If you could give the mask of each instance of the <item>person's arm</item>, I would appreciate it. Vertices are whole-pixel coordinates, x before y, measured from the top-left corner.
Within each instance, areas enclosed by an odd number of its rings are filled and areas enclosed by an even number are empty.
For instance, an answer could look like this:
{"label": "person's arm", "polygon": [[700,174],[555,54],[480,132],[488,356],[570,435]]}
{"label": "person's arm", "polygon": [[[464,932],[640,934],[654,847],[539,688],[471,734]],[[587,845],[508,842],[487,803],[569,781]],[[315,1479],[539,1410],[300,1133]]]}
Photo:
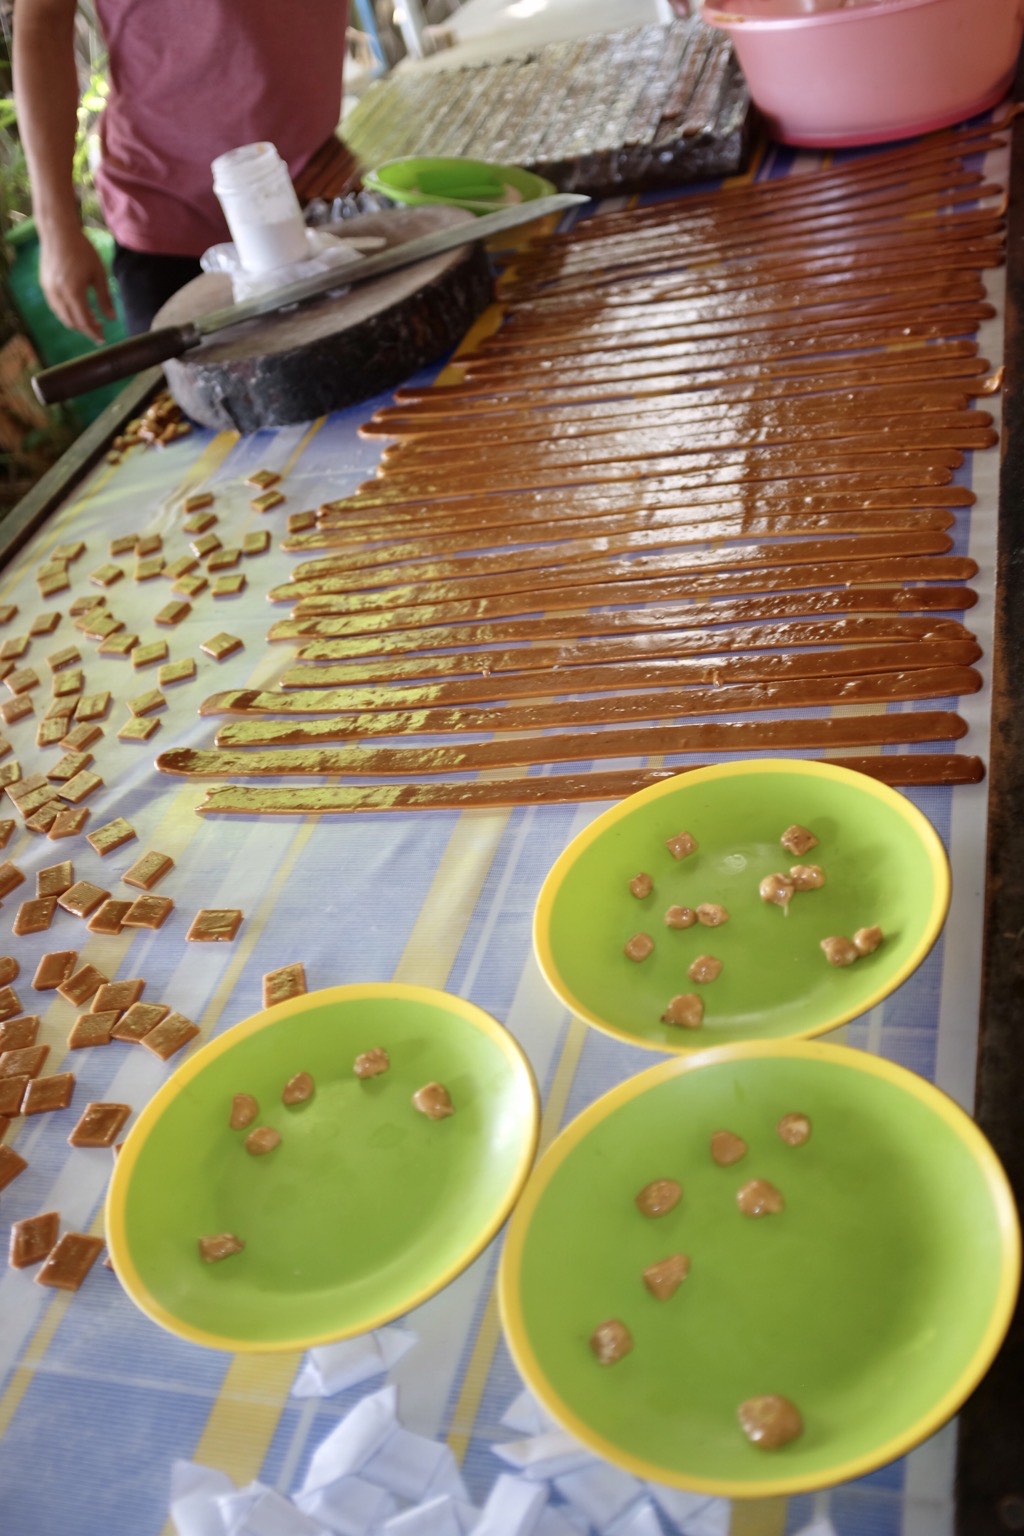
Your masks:
{"label": "person's arm", "polygon": [[114,313],[102,260],[83,230],[72,178],[79,92],[74,53],[75,0],[16,0],[14,19],[14,83],[19,129],[29,168],[34,214],[40,238],[40,282],[50,307],[64,324],[101,342],[102,332],[90,302],[90,290],[102,314],[113,319]]}

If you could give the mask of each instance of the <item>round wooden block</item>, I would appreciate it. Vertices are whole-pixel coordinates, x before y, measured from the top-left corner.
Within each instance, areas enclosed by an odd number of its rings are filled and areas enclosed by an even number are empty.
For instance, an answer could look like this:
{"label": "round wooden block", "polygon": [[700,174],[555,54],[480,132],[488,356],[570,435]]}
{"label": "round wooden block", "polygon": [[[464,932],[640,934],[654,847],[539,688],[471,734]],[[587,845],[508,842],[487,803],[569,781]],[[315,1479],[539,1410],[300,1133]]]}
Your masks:
{"label": "round wooden block", "polygon": [[[194,420],[210,428],[248,432],[311,419],[351,405],[392,388],[420,368],[441,359],[452,350],[491,299],[491,270],[483,244],[477,242],[358,285],[340,297],[318,299],[286,312],[270,314],[213,335],[197,349],[164,365],[169,388],[179,406]],[[474,217],[460,209],[437,207],[365,215],[344,224],[343,235],[381,237],[391,246]],[[232,303],[230,277],[221,273],[205,273],[172,296],[154,319],[153,328],[194,318]]]}

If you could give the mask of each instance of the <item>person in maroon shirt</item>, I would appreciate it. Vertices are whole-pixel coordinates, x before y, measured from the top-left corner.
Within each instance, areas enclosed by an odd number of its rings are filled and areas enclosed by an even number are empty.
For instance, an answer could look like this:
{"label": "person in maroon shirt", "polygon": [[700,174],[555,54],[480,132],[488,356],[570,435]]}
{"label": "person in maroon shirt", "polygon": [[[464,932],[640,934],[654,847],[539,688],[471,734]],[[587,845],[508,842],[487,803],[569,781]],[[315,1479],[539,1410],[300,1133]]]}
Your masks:
{"label": "person in maroon shirt", "polygon": [[[295,177],[335,130],[340,114],[347,0],[95,0],[98,18],[108,49],[110,91],[100,130],[102,157],[96,178],[105,219],[116,241],[114,264],[130,332],[147,329],[161,303],[199,272],[198,257],[229,234],[212,189],[211,160],[242,144],[265,140],[274,143]],[[110,295],[101,259],[83,231],[71,172],[79,91],[73,47],[76,0],[14,0],[14,76],[19,125],[29,167],[34,211],[41,245],[40,282],[51,308],[64,324],[100,341],[102,335],[94,308],[112,318]]]}

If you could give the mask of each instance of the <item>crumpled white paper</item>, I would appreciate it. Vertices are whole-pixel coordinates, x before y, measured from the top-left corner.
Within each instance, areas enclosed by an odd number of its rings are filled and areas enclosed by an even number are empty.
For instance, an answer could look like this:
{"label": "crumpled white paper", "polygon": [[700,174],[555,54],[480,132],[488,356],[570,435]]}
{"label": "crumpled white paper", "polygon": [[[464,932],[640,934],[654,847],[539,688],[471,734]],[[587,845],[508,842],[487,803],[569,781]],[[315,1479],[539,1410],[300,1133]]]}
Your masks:
{"label": "crumpled white paper", "polygon": [[730,1505],[728,1500],[648,1483],[648,1490],[674,1530],[682,1536],[728,1536],[730,1521]]}
{"label": "crumpled white paper", "polygon": [[416,1333],[396,1326],[389,1326],[360,1337],[314,1348],[309,1351],[291,1390],[291,1396],[303,1398],[331,1396],[388,1371],[416,1342]]}
{"label": "crumpled white paper", "polygon": [[306,1494],[348,1475],[359,1473],[367,1462],[384,1443],[396,1427],[397,1393],[395,1386],[387,1386],[362,1399],[338,1424],[316,1449],[308,1467],[301,1491]]}
{"label": "crumpled white paper", "polygon": [[554,1479],[554,1485],[566,1500],[580,1509],[599,1531],[603,1532],[634,1503],[638,1501],[643,1492],[643,1485],[635,1478],[593,1457],[591,1464],[582,1470],[569,1473]]}
{"label": "crumpled white paper", "polygon": [[266,1489],[258,1495],[241,1522],[229,1527],[229,1536],[324,1536],[324,1525],[297,1509],[293,1503],[273,1490]]}
{"label": "crumpled white paper", "polygon": [[606,1536],[662,1536],[662,1527],[653,1503],[647,1498],[629,1508],[604,1528]]}
{"label": "crumpled white paper", "polygon": [[449,1495],[443,1495],[425,1502],[392,1518],[383,1528],[385,1536],[467,1536],[476,1529],[478,1519],[478,1511],[465,1501],[454,1499]]}
{"label": "crumpled white paper", "polygon": [[235,1486],[224,1472],[200,1464],[177,1459],[172,1465],[170,1501],[170,1518],[179,1536],[224,1536],[224,1521],[215,1500],[220,1496],[232,1493]]}
{"label": "crumpled white paper", "polygon": [[474,1536],[536,1536],[538,1525],[548,1499],[547,1487],[530,1483],[509,1474],[501,1474],[497,1479],[485,1504],[478,1523],[474,1528]]}
{"label": "crumpled white paper", "polygon": [[596,1463],[597,1458],[564,1430],[550,1430],[525,1439],[493,1444],[492,1449],[497,1457],[513,1467],[529,1480],[550,1480]]}
{"label": "crumpled white paper", "polygon": [[542,1511],[533,1536],[589,1536],[591,1528],[589,1522],[577,1511],[568,1506],[554,1506],[550,1504]]}
{"label": "crumpled white paper", "polygon": [[317,1520],[334,1536],[373,1536],[397,1510],[397,1501],[387,1491],[356,1476],[345,1476],[313,1492],[296,1494],[294,1501],[297,1508]]}
{"label": "crumpled white paper", "polygon": [[549,1416],[528,1390],[524,1389],[513,1401],[501,1418],[500,1423],[505,1427],[523,1436],[536,1436],[558,1427],[554,1420]]}
{"label": "crumpled white paper", "polygon": [[360,1469],[362,1477],[415,1504],[445,1494],[466,1501],[468,1497],[452,1451],[442,1442],[410,1432],[396,1423],[392,1432]]}

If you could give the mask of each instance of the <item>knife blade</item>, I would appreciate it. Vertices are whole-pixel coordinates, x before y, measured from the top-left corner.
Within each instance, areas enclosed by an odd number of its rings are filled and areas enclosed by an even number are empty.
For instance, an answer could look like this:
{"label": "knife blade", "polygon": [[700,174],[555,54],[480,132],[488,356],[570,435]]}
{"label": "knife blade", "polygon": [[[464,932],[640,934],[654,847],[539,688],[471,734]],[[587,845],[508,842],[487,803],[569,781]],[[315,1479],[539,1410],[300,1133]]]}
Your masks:
{"label": "knife blade", "polygon": [[32,379],[33,392],[43,404],[54,404],[187,353],[211,334],[401,268],[590,201],[582,194],[559,193],[516,205],[430,233],[246,301],[209,312],[195,320],[150,331],[101,348],[41,372]]}

